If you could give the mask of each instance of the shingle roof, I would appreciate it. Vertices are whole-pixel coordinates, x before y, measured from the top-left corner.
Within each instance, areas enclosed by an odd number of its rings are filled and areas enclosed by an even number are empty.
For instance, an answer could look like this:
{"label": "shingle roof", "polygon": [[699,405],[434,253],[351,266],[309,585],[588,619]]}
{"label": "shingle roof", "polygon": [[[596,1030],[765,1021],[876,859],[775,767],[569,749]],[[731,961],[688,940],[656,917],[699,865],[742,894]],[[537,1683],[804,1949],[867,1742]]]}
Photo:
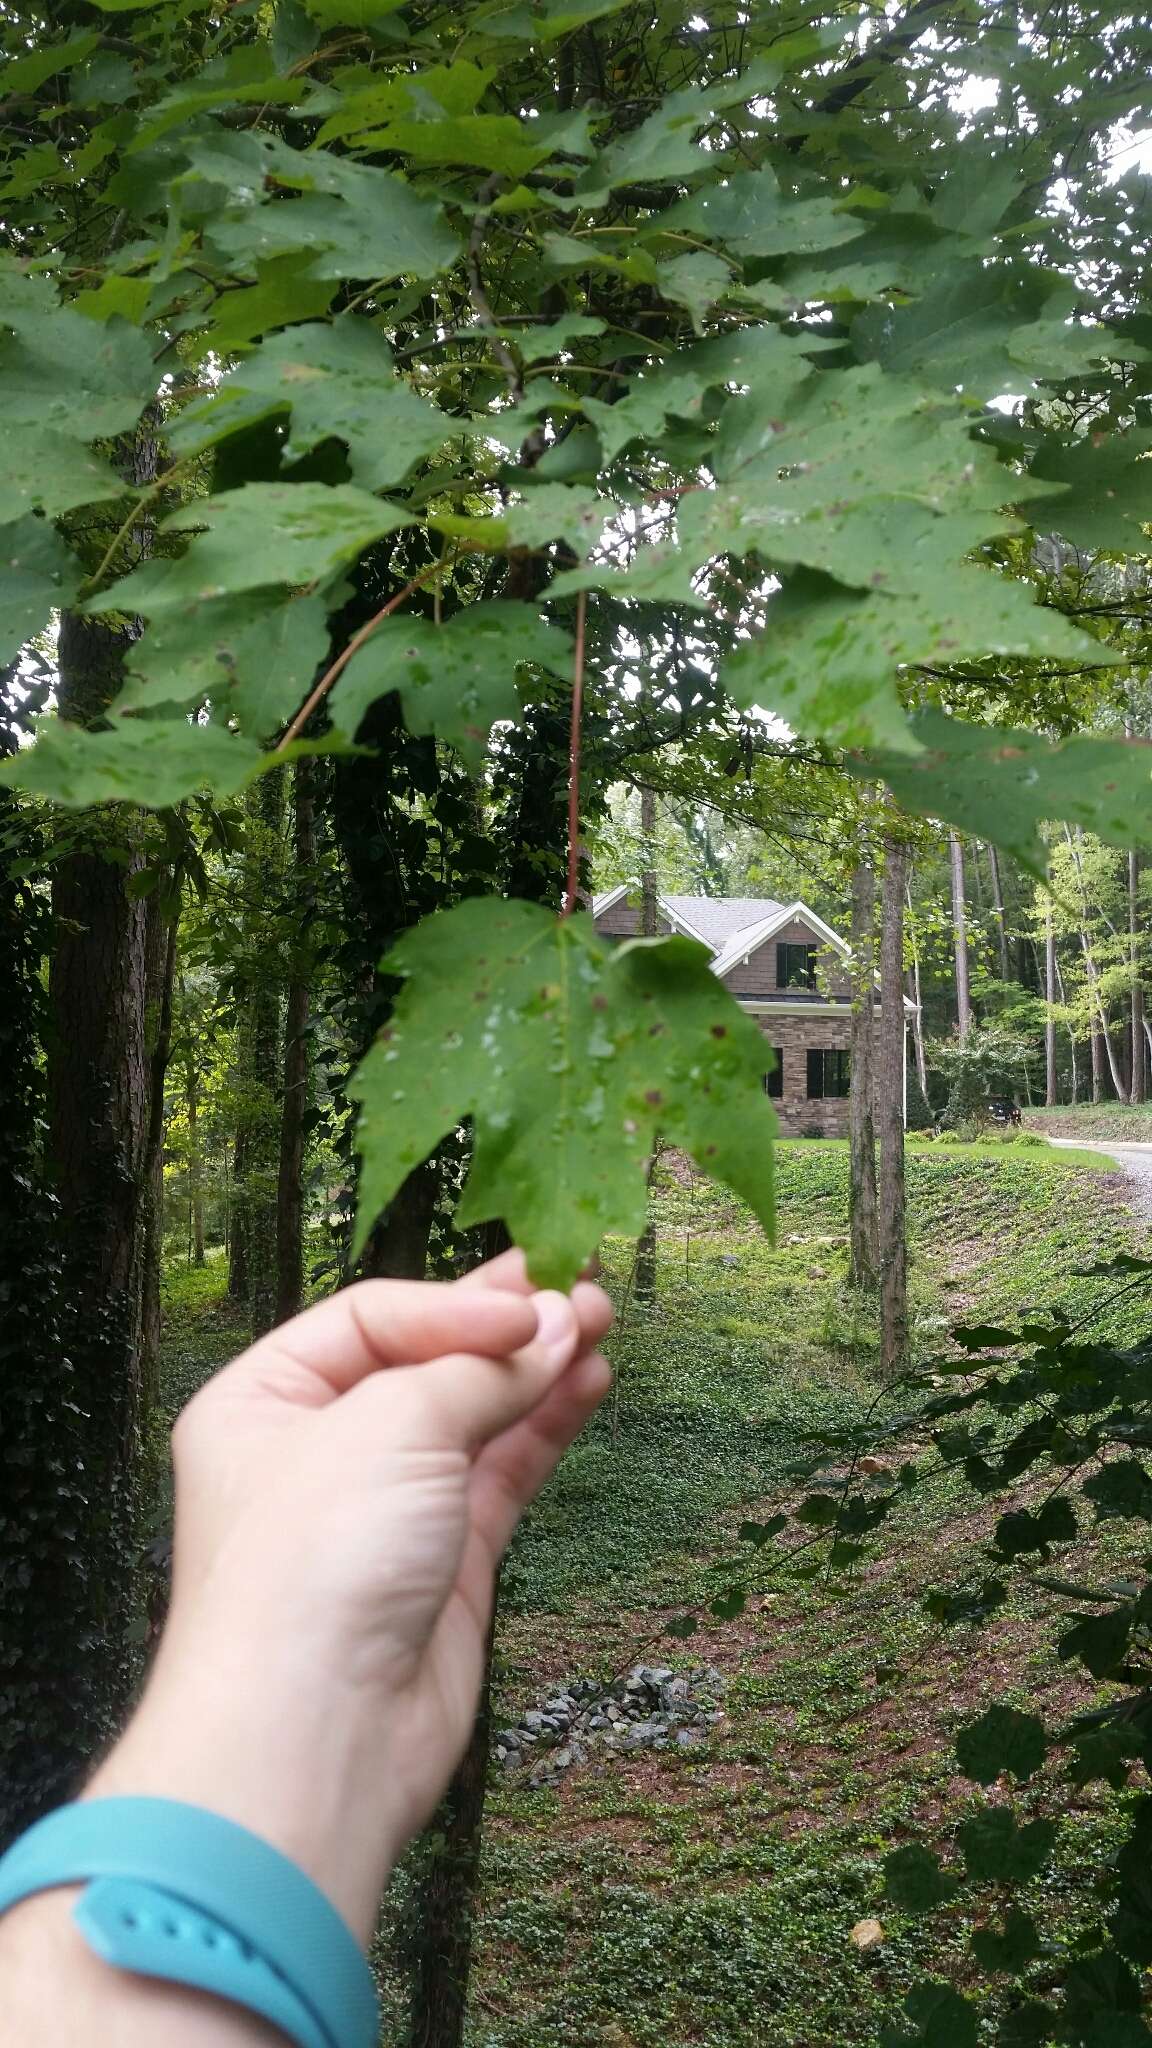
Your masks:
{"label": "shingle roof", "polygon": [[722,897],[714,898],[692,895],[670,895],[662,893],[662,900],[675,915],[689,925],[718,951],[723,951],[738,932],[760,923],[785,907],[781,903],[768,898]]}

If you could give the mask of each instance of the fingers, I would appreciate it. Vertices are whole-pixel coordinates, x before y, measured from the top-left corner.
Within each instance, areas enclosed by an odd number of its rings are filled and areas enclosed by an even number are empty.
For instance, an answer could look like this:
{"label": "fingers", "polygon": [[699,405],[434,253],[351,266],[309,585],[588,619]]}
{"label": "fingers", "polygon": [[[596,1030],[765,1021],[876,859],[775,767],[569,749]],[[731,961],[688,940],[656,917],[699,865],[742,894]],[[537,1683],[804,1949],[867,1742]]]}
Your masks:
{"label": "fingers", "polygon": [[488,1288],[465,1293],[455,1284],[368,1280],[345,1289],[270,1333],[234,1362],[221,1377],[303,1405],[323,1406],[381,1368],[419,1363],[463,1350],[500,1359],[532,1343],[538,1328],[533,1298],[517,1291]]}
{"label": "fingers", "polygon": [[[484,1291],[493,1290],[530,1294],[535,1291],[527,1273],[525,1257],[520,1248],[513,1248],[494,1259],[478,1267],[454,1284],[460,1290],[477,1299]],[[593,1350],[610,1326],[614,1315],[613,1305],[604,1290],[583,1278],[572,1289],[571,1298],[580,1322],[583,1349]]]}
{"label": "fingers", "polygon": [[472,1486],[472,1524],[495,1560],[503,1553],[527,1504],[549,1478],[563,1454],[598,1407],[611,1385],[612,1376],[607,1361],[597,1353],[585,1353],[576,1359],[537,1407],[519,1422],[486,1445],[475,1463]]}
{"label": "fingers", "polygon": [[460,1351],[421,1364],[418,1370],[399,1370],[381,1378],[367,1378],[340,1404],[340,1413],[355,1430],[380,1429],[391,1450],[476,1453],[493,1438],[509,1430],[546,1399],[577,1354],[580,1343],[579,1323],[569,1298],[546,1290],[528,1300],[536,1330],[533,1340],[501,1358]]}

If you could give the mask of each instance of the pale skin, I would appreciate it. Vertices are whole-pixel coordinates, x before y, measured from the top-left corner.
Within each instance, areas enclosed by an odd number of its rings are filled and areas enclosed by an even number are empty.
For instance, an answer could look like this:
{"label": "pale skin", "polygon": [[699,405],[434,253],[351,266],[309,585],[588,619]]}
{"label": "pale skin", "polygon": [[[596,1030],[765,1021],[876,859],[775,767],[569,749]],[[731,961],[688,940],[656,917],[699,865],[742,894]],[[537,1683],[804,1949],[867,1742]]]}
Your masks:
{"label": "pale skin", "polygon": [[[321,1886],[362,1941],[369,1937],[387,1874],[401,1849],[432,1811],[467,1740],[478,1697],[497,1566],[522,1511],[605,1394],[610,1372],[595,1348],[612,1318],[607,1296],[585,1281],[568,1296],[533,1291],[519,1253],[510,1253],[456,1283],[362,1282],[271,1333],[211,1381],[185,1410],[173,1435],[177,1525],[171,1612],[154,1668],[134,1717],[81,1796],[154,1795],[198,1803],[246,1826],[294,1859]],[[5,2037],[30,2048],[156,2048],[284,2048],[280,2031],[220,1999],[118,1972],[92,1955],[70,1918],[74,1889],[30,1899],[0,1920],[0,2009]]]}

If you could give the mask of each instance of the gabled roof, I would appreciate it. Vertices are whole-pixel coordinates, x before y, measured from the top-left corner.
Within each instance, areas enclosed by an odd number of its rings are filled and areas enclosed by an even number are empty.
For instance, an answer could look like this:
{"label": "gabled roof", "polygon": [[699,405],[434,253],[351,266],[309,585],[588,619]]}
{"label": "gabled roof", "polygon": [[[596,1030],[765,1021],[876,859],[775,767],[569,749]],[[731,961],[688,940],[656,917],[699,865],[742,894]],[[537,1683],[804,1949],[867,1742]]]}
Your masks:
{"label": "gabled roof", "polygon": [[[723,897],[658,893],[657,906],[675,928],[705,943],[713,954],[715,971],[722,975],[794,919],[802,919],[821,938],[844,957],[850,949],[820,917],[800,901],[785,904],[769,898]],[[632,878],[593,899],[593,916],[600,917],[625,896],[640,891],[640,880]]]}
{"label": "gabled roof", "polygon": [[787,905],[762,904],[760,910],[768,912],[756,921],[735,931],[713,962],[714,972],[722,978],[761,946],[771,940],[775,933],[795,921],[802,921],[808,926],[843,958],[848,955],[850,948],[824,921],[800,900]]}

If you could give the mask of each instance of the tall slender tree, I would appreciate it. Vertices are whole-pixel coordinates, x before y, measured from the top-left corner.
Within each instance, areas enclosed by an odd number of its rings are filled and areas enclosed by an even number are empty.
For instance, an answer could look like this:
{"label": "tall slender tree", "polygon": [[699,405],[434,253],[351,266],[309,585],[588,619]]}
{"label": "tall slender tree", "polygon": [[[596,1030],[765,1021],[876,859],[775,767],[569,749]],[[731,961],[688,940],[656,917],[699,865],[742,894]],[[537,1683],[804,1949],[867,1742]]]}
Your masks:
{"label": "tall slender tree", "polygon": [[879,1282],[879,1245],[876,1170],[874,1041],[875,1035],[875,926],[876,904],[875,874],[867,848],[863,846],[851,880],[852,1007],[850,1047],[850,1276],[853,1286],[873,1291]]}
{"label": "tall slender tree", "polygon": [[903,840],[891,829],[885,836],[881,913],[880,1016],[877,1073],[877,1118],[880,1146],[879,1175],[879,1236],[881,1308],[881,1366],[886,1375],[896,1375],[904,1368],[908,1350],[905,1166],[905,1093],[906,1071],[903,938],[907,852]]}
{"label": "tall slender tree", "polygon": [[961,1045],[967,1042],[972,1023],[969,970],[964,858],[963,843],[954,830],[949,836],[951,878],[957,1032]]}

